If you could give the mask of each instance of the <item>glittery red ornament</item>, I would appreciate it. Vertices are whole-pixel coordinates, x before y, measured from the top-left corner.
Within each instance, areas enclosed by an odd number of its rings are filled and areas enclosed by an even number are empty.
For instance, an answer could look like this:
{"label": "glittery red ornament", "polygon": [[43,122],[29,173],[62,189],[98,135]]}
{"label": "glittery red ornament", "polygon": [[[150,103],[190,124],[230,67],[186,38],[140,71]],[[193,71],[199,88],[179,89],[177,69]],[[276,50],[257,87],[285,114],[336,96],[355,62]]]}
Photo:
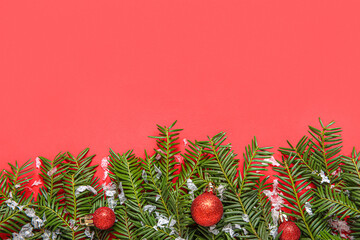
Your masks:
{"label": "glittery red ornament", "polygon": [[100,207],[95,211],[93,215],[93,219],[92,219],[95,226],[100,229],[105,230],[110,228],[114,225],[115,221],[115,214],[113,210],[107,207]]}
{"label": "glittery red ornament", "polygon": [[218,197],[213,194],[214,193],[205,192],[197,197],[193,202],[191,208],[191,213],[193,218],[196,223],[202,226],[208,227],[213,225],[219,222],[223,214],[223,206],[221,202]]}
{"label": "glittery red ornament", "polygon": [[286,221],[286,222],[281,223],[278,229],[278,233],[281,233],[279,232],[283,231],[281,236],[280,239],[281,240],[296,240],[300,239],[301,233],[300,229],[299,229],[295,223],[290,221]]}

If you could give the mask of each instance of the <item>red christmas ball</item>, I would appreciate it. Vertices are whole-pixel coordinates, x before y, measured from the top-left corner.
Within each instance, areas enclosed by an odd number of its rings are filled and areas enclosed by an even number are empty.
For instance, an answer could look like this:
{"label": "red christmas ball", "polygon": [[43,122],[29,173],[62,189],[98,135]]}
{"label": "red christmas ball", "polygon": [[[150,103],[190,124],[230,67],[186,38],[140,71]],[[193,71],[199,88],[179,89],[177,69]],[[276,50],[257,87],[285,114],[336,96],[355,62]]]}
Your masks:
{"label": "red christmas ball", "polygon": [[96,227],[100,229],[105,230],[110,228],[114,225],[115,221],[115,214],[113,210],[107,207],[100,207],[94,212],[93,217],[93,222]]}
{"label": "red christmas ball", "polygon": [[294,222],[288,221],[281,223],[278,229],[278,233],[281,233],[279,232],[283,231],[281,236],[280,239],[281,240],[299,240],[301,235],[301,232],[297,225]]}
{"label": "red christmas ball", "polygon": [[223,207],[222,203],[217,196],[216,196],[212,193],[206,192],[196,197],[192,204],[191,209],[192,218],[193,218],[196,223],[202,226],[207,227],[211,226],[219,222],[223,214]]}

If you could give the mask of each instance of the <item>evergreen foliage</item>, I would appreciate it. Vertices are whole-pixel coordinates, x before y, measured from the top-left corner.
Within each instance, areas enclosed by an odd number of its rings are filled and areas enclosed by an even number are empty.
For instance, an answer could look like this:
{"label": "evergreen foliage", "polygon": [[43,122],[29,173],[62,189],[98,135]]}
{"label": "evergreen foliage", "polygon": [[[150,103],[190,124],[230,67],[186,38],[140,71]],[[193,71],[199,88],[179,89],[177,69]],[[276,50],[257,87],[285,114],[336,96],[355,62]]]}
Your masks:
{"label": "evergreen foliage", "polygon": [[[241,159],[233,151],[225,133],[221,132],[202,141],[189,141],[183,153],[179,151],[179,134],[182,129],[175,129],[176,121],[168,127],[158,125],[159,135],[150,137],[156,140],[157,148],[152,151],[144,151],[144,157],[137,156],[130,150],[120,154],[111,149],[109,159],[109,177],[116,187],[114,197],[110,196],[99,183],[100,179],[94,176],[98,165],[91,165],[94,156],[86,149],[76,156],[68,152],[59,154],[52,160],[41,157],[40,176],[43,184],[37,197],[30,191],[29,184],[32,179],[32,164],[29,160],[21,166],[9,164],[9,170],[0,172],[0,232],[10,234],[13,239],[20,239],[18,234],[24,225],[31,226],[33,235],[25,239],[46,239],[44,235],[49,234],[49,239],[87,239],[85,232],[86,227],[79,224],[79,219],[103,206],[113,207],[117,219],[112,229],[104,231],[92,227],[90,232],[94,232],[93,239],[105,240],[113,238],[118,239],[202,239],[278,239],[280,235],[273,234],[274,227],[271,202],[263,191],[272,189],[272,185],[265,176],[272,154],[269,147],[260,147],[255,137],[248,145]],[[343,233],[333,230],[329,221],[346,221],[352,230],[351,234],[355,239],[360,238],[360,165],[360,153],[354,149],[350,157],[341,154],[342,142],[341,129],[333,127],[334,122],[324,125],[320,119],[320,129],[309,126],[309,136],[303,136],[296,145],[288,142],[289,147],[279,148],[283,158],[273,168],[277,173],[281,197],[287,200],[283,207],[287,216],[296,223],[302,233],[301,239],[341,239]],[[224,208],[224,216],[215,227],[210,228],[197,225],[191,217],[191,204],[194,198],[203,193],[208,187],[215,187],[215,192],[222,201]],[[29,216],[29,209],[33,209],[39,224],[34,223],[34,217]],[[127,199],[122,203],[120,197],[122,193]],[[90,187],[82,192],[78,190],[83,186]]]}

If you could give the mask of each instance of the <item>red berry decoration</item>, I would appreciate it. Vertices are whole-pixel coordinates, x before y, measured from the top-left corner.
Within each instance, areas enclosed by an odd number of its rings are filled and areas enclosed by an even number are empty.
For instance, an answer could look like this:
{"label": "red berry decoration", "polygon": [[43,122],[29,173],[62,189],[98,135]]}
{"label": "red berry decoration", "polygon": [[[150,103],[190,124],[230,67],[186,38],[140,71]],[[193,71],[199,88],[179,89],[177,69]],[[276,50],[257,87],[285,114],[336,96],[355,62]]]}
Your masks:
{"label": "red berry decoration", "polygon": [[196,197],[192,204],[191,209],[191,211],[192,217],[196,223],[202,226],[207,227],[211,226],[219,222],[223,214],[223,207],[222,203],[217,196],[216,197],[213,193],[207,192],[206,192]]}
{"label": "red berry decoration", "polygon": [[281,233],[279,232],[283,231],[281,236],[280,239],[281,240],[299,240],[301,235],[301,232],[297,225],[294,222],[288,221],[281,223],[278,229],[278,233]]}
{"label": "red berry decoration", "polygon": [[95,226],[100,229],[105,230],[110,228],[114,225],[115,221],[115,214],[113,210],[107,207],[100,207],[95,211],[93,215],[93,219],[92,219]]}

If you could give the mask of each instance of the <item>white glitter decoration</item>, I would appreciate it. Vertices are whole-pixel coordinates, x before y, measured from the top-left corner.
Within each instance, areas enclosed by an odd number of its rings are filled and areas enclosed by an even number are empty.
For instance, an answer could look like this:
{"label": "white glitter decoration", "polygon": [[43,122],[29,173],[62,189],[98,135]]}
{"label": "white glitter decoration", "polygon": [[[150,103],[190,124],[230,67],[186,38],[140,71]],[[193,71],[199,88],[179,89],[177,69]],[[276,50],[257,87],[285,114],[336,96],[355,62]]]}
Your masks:
{"label": "white glitter decoration", "polygon": [[271,158],[265,159],[263,160],[271,164],[276,167],[280,166],[280,165],[272,155]]}
{"label": "white glitter decoration", "polygon": [[110,197],[111,197],[115,196],[116,192],[116,184],[114,183],[109,183],[108,185],[104,184],[103,185],[103,189],[105,193],[105,196]]}
{"label": "white glitter decoration", "polygon": [[305,205],[305,209],[307,213],[311,216],[313,215],[312,208],[311,204],[308,202],[306,202]]}
{"label": "white glitter decoration", "polygon": [[19,204],[11,199],[6,200],[5,202],[9,208],[11,208],[12,210],[16,210],[15,209],[18,205]]}
{"label": "white glitter decoration", "polygon": [[91,191],[95,196],[97,193],[97,192],[92,186],[88,185],[86,186],[80,186],[76,189],[75,194],[76,197],[78,197],[80,193],[85,192],[83,191],[88,190]]}
{"label": "white glitter decoration", "polygon": [[17,184],[14,186],[16,189],[21,187],[21,185],[19,184]]}
{"label": "white glitter decoration", "polygon": [[31,224],[27,223],[29,224],[24,225],[21,229],[19,233],[19,235],[23,236],[25,238],[29,238],[35,235],[32,233],[33,227],[32,228]]}
{"label": "white glitter decoration", "polygon": [[95,232],[93,232],[95,231],[91,232],[89,227],[86,227],[85,232],[84,232],[87,237],[91,239],[93,239]]}
{"label": "white glitter decoration", "polygon": [[230,223],[226,225],[222,230],[222,231],[227,233],[231,236],[230,237],[234,238],[232,237],[237,237],[238,235],[233,229]]}
{"label": "white glitter decoration", "polygon": [[185,148],[186,146],[187,148],[188,142],[186,138],[185,137],[183,140]]}
{"label": "white glitter decoration", "polygon": [[340,178],[341,169],[339,166],[338,169],[337,169],[330,174],[334,176],[339,176]]}
{"label": "white glitter decoration", "polygon": [[37,216],[33,217],[31,222],[35,229],[38,229],[42,227],[43,225],[44,227],[44,221]]}
{"label": "white glitter decoration", "polygon": [[47,174],[49,175],[47,176],[51,176],[54,175],[57,171],[57,167],[53,167],[55,168],[50,169]]}
{"label": "white glitter decoration", "polygon": [[215,235],[219,234],[219,230],[217,228],[216,230],[216,225],[211,226],[209,228],[209,232]]}
{"label": "white glitter decoration", "polygon": [[114,211],[115,208],[117,204],[117,200],[114,199],[114,197],[110,197],[108,198],[107,199],[108,207]]}
{"label": "white glitter decoration", "polygon": [[243,213],[242,218],[245,222],[249,222],[249,216],[246,214],[244,214]]}
{"label": "white glitter decoration", "polygon": [[107,178],[109,173],[108,171],[104,171],[104,175],[103,180],[104,182]]}
{"label": "white glitter decoration", "polygon": [[41,166],[41,159],[38,157],[35,158],[36,167],[38,170]]}
{"label": "white glitter decoration", "polygon": [[190,178],[188,179],[187,180],[187,186],[190,191],[189,192],[190,196],[191,194],[191,199],[194,199],[194,193],[197,189],[198,191],[198,189],[195,184],[194,184]]}
{"label": "white glitter decoration", "polygon": [[332,228],[339,232],[341,237],[343,238],[347,238],[347,234],[349,234],[351,230],[346,221],[343,221],[336,219],[332,220],[329,220],[329,224],[330,224]]}
{"label": "white glitter decoration", "polygon": [[40,178],[39,180],[35,180],[33,184],[30,186],[37,186],[42,184],[42,182]]}
{"label": "white glitter decoration", "polygon": [[29,208],[25,210],[25,214],[29,217],[32,218],[36,216],[35,211],[33,208]]}
{"label": "white glitter decoration", "polygon": [[165,227],[165,224],[166,226],[169,222],[169,220],[165,217],[162,215],[160,215],[158,219],[158,221],[157,226],[161,228]]}
{"label": "white glitter decoration", "polygon": [[160,178],[162,174],[161,170],[155,165],[154,166],[155,172],[157,172],[156,177],[157,179],[161,179]]}
{"label": "white glitter decoration", "polygon": [[20,205],[16,206],[18,207],[19,211],[23,211],[23,209],[25,206]]}
{"label": "white glitter decoration", "polygon": [[182,156],[180,154],[176,154],[175,156],[174,154],[174,157],[176,161],[177,162],[181,164],[182,164],[184,160]]}
{"label": "white glitter decoration", "polygon": [[248,233],[248,231],[244,228],[240,226],[242,225],[236,224],[235,223],[234,228],[236,228],[242,230],[246,236]]}
{"label": "white glitter decoration", "polygon": [[321,183],[321,184],[325,182],[326,183],[330,183],[330,181],[328,177],[327,177],[323,171],[324,170],[321,170],[319,176],[322,178]]}
{"label": "white glitter decoration", "polygon": [[51,235],[51,231],[47,229],[46,229],[42,235],[43,240],[50,240],[51,238],[50,239]]}
{"label": "white glitter decoration", "polygon": [[103,159],[102,157],[101,164],[101,168],[103,169],[104,173],[103,181],[104,179],[105,181],[107,177],[109,172],[108,167],[109,161],[109,157],[104,157]]}
{"label": "white glitter decoration", "polygon": [[144,212],[148,211],[149,213],[150,215],[152,211],[153,212],[156,208],[156,206],[150,205],[145,205],[143,208]]}
{"label": "white glitter decoration", "polygon": [[278,229],[277,225],[273,225],[269,224],[270,234],[275,239],[278,234]]}
{"label": "white glitter decoration", "polygon": [[161,196],[160,195],[156,195],[155,201],[157,202],[160,198]]}
{"label": "white glitter decoration", "polygon": [[101,167],[104,169],[102,170],[107,170],[108,169],[109,157],[103,157],[101,161]]}
{"label": "white glitter decoration", "polygon": [[29,190],[30,192],[34,193],[34,191],[31,187],[25,186],[24,188]]}
{"label": "white glitter decoration", "polygon": [[350,194],[349,190],[345,190],[344,192],[349,198],[350,196]]}
{"label": "white glitter decoration", "polygon": [[186,240],[186,239],[179,237],[178,237],[174,240]]}
{"label": "white glitter decoration", "polygon": [[279,184],[277,179],[275,179],[273,183],[273,189],[272,191],[268,190],[265,190],[263,193],[268,197],[272,204],[272,208],[271,213],[274,225],[278,226],[277,225],[280,215],[280,212],[281,208],[284,203],[284,199],[283,198],[279,196],[280,191],[278,189],[278,184]]}
{"label": "white glitter decoration", "polygon": [[156,160],[160,160],[162,158],[161,154],[159,154],[162,153],[165,154],[165,152],[160,149],[157,149],[157,152],[160,152],[160,153],[157,153],[156,157],[155,158]]}
{"label": "white glitter decoration", "polygon": [[122,182],[120,182],[119,185],[119,191],[120,193],[118,195],[120,201],[120,205],[124,204],[127,199],[125,196],[125,194],[124,190],[122,186]]}
{"label": "white glitter decoration", "polygon": [[76,223],[74,219],[70,219],[69,222],[70,228],[72,228],[73,229],[75,225],[75,223]]}
{"label": "white glitter decoration", "polygon": [[223,195],[226,189],[224,185],[220,184],[220,185],[217,189],[218,194],[220,197],[220,201],[223,201],[224,200],[224,196]]}

